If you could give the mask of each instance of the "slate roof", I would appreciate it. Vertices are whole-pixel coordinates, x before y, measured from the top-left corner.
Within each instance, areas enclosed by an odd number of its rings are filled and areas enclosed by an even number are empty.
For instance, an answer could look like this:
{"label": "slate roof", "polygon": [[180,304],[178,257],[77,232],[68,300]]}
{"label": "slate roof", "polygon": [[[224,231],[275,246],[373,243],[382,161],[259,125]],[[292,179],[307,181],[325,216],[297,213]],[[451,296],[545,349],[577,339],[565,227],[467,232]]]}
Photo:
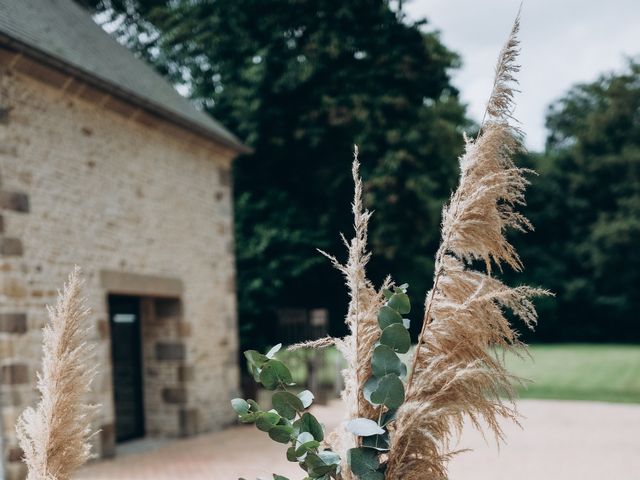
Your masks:
{"label": "slate roof", "polygon": [[211,138],[239,152],[246,152],[247,148],[235,136],[209,115],[199,110],[188,100],[177,93],[173,86],[147,64],[121,45],[92,20],[90,13],[71,0],[0,0],[0,43],[6,43],[28,55],[39,57],[40,61],[52,63],[52,66],[62,67],[80,75],[88,81],[93,82],[130,102],[152,111],[172,121]]}

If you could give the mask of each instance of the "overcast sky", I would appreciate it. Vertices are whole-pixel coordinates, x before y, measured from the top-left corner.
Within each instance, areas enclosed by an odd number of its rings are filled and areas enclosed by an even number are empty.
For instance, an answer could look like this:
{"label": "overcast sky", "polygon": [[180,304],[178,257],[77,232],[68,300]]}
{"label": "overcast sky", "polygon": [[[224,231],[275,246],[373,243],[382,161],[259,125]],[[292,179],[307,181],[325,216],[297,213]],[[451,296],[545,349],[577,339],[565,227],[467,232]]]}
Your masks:
{"label": "overcast sky", "polygon": [[[640,52],[640,0],[524,0],[521,27],[522,53],[521,57],[520,88],[522,92],[517,98],[518,107],[516,113],[527,135],[527,146],[534,150],[543,148],[545,139],[544,116],[548,104],[559,97],[574,83],[593,81],[601,72],[623,69],[626,56],[638,56]],[[405,0],[405,11],[412,18],[428,17],[430,24],[427,28],[440,30],[444,44],[461,55],[464,67],[454,75],[454,84],[460,89],[462,98],[469,106],[469,115],[477,120],[481,117],[490,88],[495,61],[520,4],[520,0]]]}

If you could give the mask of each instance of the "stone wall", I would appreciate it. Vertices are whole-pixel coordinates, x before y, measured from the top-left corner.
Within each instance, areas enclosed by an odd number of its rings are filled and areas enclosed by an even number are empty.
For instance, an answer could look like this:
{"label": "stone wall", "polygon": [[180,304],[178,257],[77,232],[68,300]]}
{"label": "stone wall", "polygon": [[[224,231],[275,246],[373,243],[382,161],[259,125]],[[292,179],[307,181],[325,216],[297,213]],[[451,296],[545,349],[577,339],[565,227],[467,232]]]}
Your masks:
{"label": "stone wall", "polygon": [[147,431],[152,434],[176,436],[217,429],[234,420],[227,401],[237,394],[238,381],[234,259],[233,253],[230,163],[234,153],[139,110],[123,108],[115,98],[52,72],[31,75],[23,57],[0,52],[2,87],[0,107],[0,388],[3,451],[8,478],[17,478],[24,474],[14,432],[15,420],[23,409],[37,400],[33,387],[40,362],[41,329],[46,319],[45,305],[51,303],[75,263],[83,268],[97,354],[99,370],[91,400],[102,404],[95,427],[103,428],[94,445],[101,456],[113,454],[114,410],[111,384],[109,330],[107,296],[112,288],[100,272],[122,273],[134,278],[158,279],[160,289],[172,279],[182,285],[181,297],[172,301],[156,298],[153,281],[145,287],[143,303],[143,345]]}

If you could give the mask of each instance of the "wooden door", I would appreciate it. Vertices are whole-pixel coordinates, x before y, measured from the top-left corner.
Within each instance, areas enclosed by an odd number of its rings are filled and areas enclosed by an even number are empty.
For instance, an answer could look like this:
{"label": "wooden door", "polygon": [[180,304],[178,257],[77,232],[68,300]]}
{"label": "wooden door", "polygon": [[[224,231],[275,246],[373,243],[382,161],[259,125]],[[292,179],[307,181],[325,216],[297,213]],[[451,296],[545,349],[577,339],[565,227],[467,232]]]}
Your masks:
{"label": "wooden door", "polygon": [[116,441],[120,442],[144,436],[144,420],[141,337],[140,314],[140,301],[139,297],[119,296],[109,296],[109,302],[113,383],[113,387],[115,410]]}

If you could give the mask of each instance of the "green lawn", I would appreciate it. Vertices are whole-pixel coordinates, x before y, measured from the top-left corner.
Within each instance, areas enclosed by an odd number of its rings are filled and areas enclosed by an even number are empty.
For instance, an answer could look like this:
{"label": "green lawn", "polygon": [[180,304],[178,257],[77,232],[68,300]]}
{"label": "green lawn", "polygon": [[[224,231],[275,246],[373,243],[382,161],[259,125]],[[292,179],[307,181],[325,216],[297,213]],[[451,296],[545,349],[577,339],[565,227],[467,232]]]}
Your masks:
{"label": "green lawn", "polygon": [[[509,371],[520,377],[530,380],[524,388],[518,388],[520,398],[587,400],[613,402],[640,403],[640,345],[600,345],[578,344],[558,344],[554,345],[536,345],[529,347],[533,359],[526,357],[522,359],[510,354],[506,357]],[[340,356],[334,348],[325,350],[319,377],[321,383],[332,384],[336,379]],[[306,379],[308,352],[283,353],[282,358],[291,368],[296,382],[303,385]]]}
{"label": "green lawn", "polygon": [[562,344],[558,345],[536,345],[529,348],[534,359],[520,359],[511,355],[506,360],[511,372],[533,381],[524,388],[519,388],[519,393],[522,398],[566,399],[634,403],[640,403],[640,345],[603,345]]}

